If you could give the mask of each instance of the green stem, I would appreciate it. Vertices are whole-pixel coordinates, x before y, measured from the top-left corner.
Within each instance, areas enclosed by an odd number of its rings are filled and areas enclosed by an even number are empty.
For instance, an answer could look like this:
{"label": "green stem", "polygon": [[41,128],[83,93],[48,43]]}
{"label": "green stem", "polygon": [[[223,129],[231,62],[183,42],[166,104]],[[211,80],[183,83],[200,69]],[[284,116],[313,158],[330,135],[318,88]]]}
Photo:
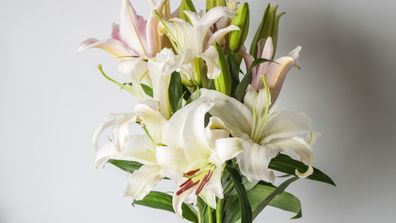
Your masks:
{"label": "green stem", "polygon": [[222,212],[223,200],[221,199],[219,199],[217,203],[216,210],[216,223],[222,223]]}
{"label": "green stem", "polygon": [[215,223],[213,222],[214,218],[213,220],[212,208],[208,206],[206,212],[207,213],[208,223]]}

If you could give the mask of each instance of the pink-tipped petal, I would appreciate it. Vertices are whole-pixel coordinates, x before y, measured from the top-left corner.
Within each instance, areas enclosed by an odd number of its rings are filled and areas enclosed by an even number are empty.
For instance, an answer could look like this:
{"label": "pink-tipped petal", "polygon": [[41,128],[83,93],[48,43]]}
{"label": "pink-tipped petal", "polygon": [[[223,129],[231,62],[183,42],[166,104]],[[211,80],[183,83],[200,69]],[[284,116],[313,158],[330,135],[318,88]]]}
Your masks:
{"label": "pink-tipped petal", "polygon": [[81,43],[77,51],[80,52],[84,51],[91,48],[99,48],[104,50],[112,55],[117,58],[119,58],[125,56],[135,56],[135,53],[129,49],[121,42],[117,40],[113,39],[102,40],[98,40],[94,38],[89,38]]}
{"label": "pink-tipped petal", "polygon": [[135,10],[130,3],[129,0],[123,0],[121,12],[120,24],[119,29],[120,27],[120,36],[123,42],[124,42],[131,48],[141,55],[141,56],[146,55],[146,22],[142,16],[137,15]]}

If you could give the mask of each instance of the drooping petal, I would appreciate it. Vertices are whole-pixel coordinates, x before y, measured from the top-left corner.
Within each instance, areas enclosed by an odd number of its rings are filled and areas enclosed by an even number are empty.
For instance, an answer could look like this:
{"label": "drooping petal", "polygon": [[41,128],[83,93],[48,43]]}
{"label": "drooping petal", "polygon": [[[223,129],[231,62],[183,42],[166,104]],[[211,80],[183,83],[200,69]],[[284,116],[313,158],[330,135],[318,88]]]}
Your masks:
{"label": "drooping petal", "polygon": [[128,176],[128,185],[126,191],[125,196],[131,197],[136,200],[140,200],[144,198],[156,185],[160,180],[161,179],[160,168],[157,166],[153,166],[145,165],[139,168],[139,169]]}
{"label": "drooping petal", "polygon": [[252,114],[248,108],[243,104],[235,99],[213,90],[201,89],[201,97],[207,97],[215,101],[215,105],[211,109],[209,112],[213,115],[220,118],[224,123],[226,127],[231,133],[234,137],[238,137],[245,138],[251,133],[252,119]]}
{"label": "drooping petal", "polygon": [[284,138],[288,138],[308,133],[311,129],[311,123],[310,119],[306,114],[287,111],[281,111],[272,114],[267,123],[263,131],[263,134],[265,137],[261,143],[266,144],[270,142],[275,139]]}
{"label": "drooping petal", "polygon": [[127,44],[130,48],[134,50],[141,56],[146,55],[146,48],[145,44],[146,40],[146,22],[143,17],[137,15],[135,10],[130,3],[129,0],[123,0],[120,18],[120,36],[123,42]]}
{"label": "drooping petal", "polygon": [[135,56],[136,53],[129,49],[126,45],[119,41],[114,39],[100,40],[93,38],[89,38],[81,43],[77,51],[80,52],[93,48],[99,48],[106,51],[107,52],[118,59],[125,56]]}
{"label": "drooping petal", "polygon": [[254,143],[246,141],[243,141],[244,151],[238,155],[237,160],[241,171],[243,175],[247,177],[248,181],[255,182],[262,180],[268,182],[273,182],[275,178],[274,173],[267,168],[272,158],[274,158],[279,152],[277,148],[273,148],[269,146],[264,146]]}
{"label": "drooping petal", "polygon": [[211,190],[207,189],[207,185],[208,186],[207,184],[204,189],[203,188],[199,195],[208,206],[214,209],[216,209],[216,195]]}
{"label": "drooping petal", "polygon": [[215,148],[216,146],[216,140],[223,138],[228,138],[230,133],[229,130],[227,130],[224,123],[220,118],[213,116],[211,118],[210,116],[209,122],[205,129],[205,134],[211,148]]}
{"label": "drooping petal", "polygon": [[198,56],[203,59],[204,59],[205,62],[207,67],[207,77],[210,79],[215,79],[221,72],[221,68],[219,65],[219,56],[217,51],[214,46],[209,46],[209,47],[203,54],[199,55]]}

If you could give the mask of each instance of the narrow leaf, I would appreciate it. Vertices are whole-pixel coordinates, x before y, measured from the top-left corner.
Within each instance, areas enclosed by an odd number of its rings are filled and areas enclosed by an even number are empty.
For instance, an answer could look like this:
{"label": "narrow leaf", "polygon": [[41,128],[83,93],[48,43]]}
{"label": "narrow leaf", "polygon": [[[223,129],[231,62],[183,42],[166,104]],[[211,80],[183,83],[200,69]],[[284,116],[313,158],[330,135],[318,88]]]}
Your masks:
{"label": "narrow leaf", "polygon": [[[171,212],[174,212],[172,204],[172,196],[165,193],[155,191],[151,191],[143,200],[135,201],[134,201],[132,205],[140,205],[152,208],[159,209]],[[184,204],[183,203],[182,209],[184,218],[192,222],[198,222],[197,216],[196,215],[188,205]]]}
{"label": "narrow leaf", "polygon": [[127,172],[132,173],[137,170],[143,165],[137,162],[132,161],[116,160],[110,160],[107,162]]}
{"label": "narrow leaf", "polygon": [[248,72],[248,73],[244,75],[243,79],[241,81],[238,85],[235,91],[234,97],[238,100],[242,102],[246,93],[246,90],[249,84],[251,83],[252,79],[252,72]]}
{"label": "narrow leaf", "polygon": [[256,209],[254,209],[253,214],[253,218],[257,217],[260,212],[268,205],[269,205],[272,200],[278,195],[283,193],[288,186],[299,179],[298,177],[293,177],[285,181],[281,184],[258,205]]}
{"label": "narrow leaf", "polygon": [[153,97],[153,89],[149,86],[145,84],[141,83],[142,88],[146,94],[152,97]]}
{"label": "narrow leaf", "polygon": [[183,95],[183,86],[181,78],[180,73],[176,72],[174,72],[171,74],[171,78],[169,86],[169,94],[171,106],[173,113],[174,113],[178,110],[178,106],[179,102]]}
{"label": "narrow leaf", "polygon": [[230,173],[233,184],[236,191],[239,197],[239,201],[241,217],[241,223],[252,223],[252,211],[251,206],[249,202],[245,188],[242,183],[242,179],[240,175],[237,170],[228,166],[226,168],[229,173]]}

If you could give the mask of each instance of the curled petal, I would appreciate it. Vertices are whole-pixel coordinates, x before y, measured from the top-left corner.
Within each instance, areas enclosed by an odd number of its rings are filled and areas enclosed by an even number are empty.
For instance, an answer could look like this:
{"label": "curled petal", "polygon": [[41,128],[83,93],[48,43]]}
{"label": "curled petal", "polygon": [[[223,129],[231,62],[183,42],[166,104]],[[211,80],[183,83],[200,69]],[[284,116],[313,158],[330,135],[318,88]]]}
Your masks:
{"label": "curled petal", "polygon": [[232,31],[236,31],[240,30],[238,26],[232,25],[231,25],[227,27],[219,30],[214,33],[210,38],[208,42],[208,46],[216,43],[220,43],[220,42],[224,37],[227,34]]}
{"label": "curled petal", "polygon": [[144,198],[156,185],[160,180],[161,179],[160,168],[156,166],[151,166],[145,165],[139,168],[140,169],[128,175],[128,185],[126,191],[125,196],[132,197],[133,199],[140,200]]}

